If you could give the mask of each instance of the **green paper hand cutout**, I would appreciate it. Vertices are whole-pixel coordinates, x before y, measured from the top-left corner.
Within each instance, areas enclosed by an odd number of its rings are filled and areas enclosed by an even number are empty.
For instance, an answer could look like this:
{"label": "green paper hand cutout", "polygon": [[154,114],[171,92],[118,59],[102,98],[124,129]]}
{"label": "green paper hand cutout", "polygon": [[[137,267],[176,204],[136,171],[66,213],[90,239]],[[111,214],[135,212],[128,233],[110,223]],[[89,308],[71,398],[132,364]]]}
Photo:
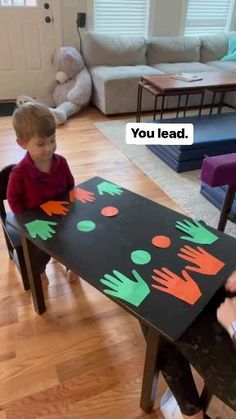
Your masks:
{"label": "green paper hand cutout", "polygon": [[218,240],[218,237],[210,231],[198,221],[193,220],[192,222],[185,219],[183,222],[177,221],[175,227],[180,230],[187,234],[186,236],[181,236],[180,238],[194,243],[201,244],[211,244]]}
{"label": "green paper hand cutout", "polygon": [[46,221],[42,220],[35,220],[33,221],[25,224],[25,226],[28,232],[32,238],[36,238],[37,236],[43,240],[46,240],[52,237],[53,234],[55,234],[55,230],[51,227],[49,226],[54,226],[58,224],[57,222]]}
{"label": "green paper hand cutout", "polygon": [[139,274],[136,270],[132,270],[133,277],[135,278],[135,282],[133,279],[130,279],[120,272],[113,269],[113,275],[107,274],[103,275],[105,279],[101,279],[100,282],[109,287],[111,289],[104,289],[103,292],[114,297],[124,300],[137,307],[141,304],[150,292],[150,290],[148,286],[144,280]]}
{"label": "green paper hand cutout", "polygon": [[102,195],[105,193],[107,193],[113,196],[117,195],[121,195],[123,192],[122,188],[117,185],[114,184],[109,182],[104,181],[98,185],[97,186],[99,194]]}

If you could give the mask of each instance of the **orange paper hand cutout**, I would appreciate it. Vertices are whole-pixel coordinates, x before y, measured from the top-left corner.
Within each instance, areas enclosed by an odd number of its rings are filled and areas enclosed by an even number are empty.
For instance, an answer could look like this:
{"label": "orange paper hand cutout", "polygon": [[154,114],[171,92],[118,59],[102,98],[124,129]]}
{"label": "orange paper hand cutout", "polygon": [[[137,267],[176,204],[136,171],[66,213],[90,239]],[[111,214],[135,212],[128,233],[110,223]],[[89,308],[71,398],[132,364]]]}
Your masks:
{"label": "orange paper hand cutout", "polygon": [[51,216],[54,214],[61,215],[65,215],[68,213],[69,209],[63,206],[66,204],[69,204],[69,202],[65,201],[49,201],[39,206],[43,209],[43,211],[46,213],[50,216]]}
{"label": "orange paper hand cutout", "polygon": [[91,192],[80,188],[76,188],[72,190],[69,192],[70,202],[74,202],[75,200],[76,199],[83,203],[90,202],[94,202],[96,199],[94,193]]}
{"label": "orange paper hand cutout", "polygon": [[185,269],[207,275],[215,275],[224,267],[225,263],[220,260],[212,255],[208,252],[203,249],[202,247],[198,246],[195,249],[187,245],[179,250],[183,253],[178,253],[178,256],[183,259],[196,265],[197,266],[186,266]]}
{"label": "orange paper hand cutout", "polygon": [[154,269],[153,271],[157,276],[152,275],[152,279],[156,281],[159,285],[153,285],[151,286],[161,291],[171,295],[193,306],[201,296],[202,294],[197,284],[184,269],[182,272],[183,279],[168,269],[164,267],[160,270]]}

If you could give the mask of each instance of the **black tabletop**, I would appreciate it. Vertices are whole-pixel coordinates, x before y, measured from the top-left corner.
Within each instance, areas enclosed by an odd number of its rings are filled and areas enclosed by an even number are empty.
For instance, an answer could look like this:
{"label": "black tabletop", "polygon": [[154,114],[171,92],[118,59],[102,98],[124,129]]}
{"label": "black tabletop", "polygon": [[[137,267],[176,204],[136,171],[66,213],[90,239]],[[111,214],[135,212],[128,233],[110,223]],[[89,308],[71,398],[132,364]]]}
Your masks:
{"label": "black tabletop", "polygon": [[[93,193],[97,199],[93,202],[83,202],[76,200],[67,205],[69,212],[65,215],[48,215],[40,208],[25,212],[20,215],[9,218],[11,224],[24,233],[39,247],[71,269],[93,286],[114,300],[141,321],[153,327],[170,340],[177,340],[203,309],[218,289],[222,287],[230,273],[235,269],[236,240],[232,237],[211,228],[202,223],[212,233],[219,238],[211,244],[199,244],[180,238],[188,235],[175,227],[176,222],[192,221],[191,219],[132,192],[124,188],[118,189],[119,194],[112,195],[104,190],[101,196],[98,186],[107,181],[99,177],[95,177],[77,186]],[[32,239],[24,225],[36,219],[52,221],[58,223],[52,227],[55,231],[51,238],[44,240],[38,238]],[[163,291],[167,279],[169,284],[176,280],[175,275],[186,282],[190,282],[190,287],[196,288],[193,298],[181,299],[175,296],[176,290],[171,294]],[[205,251],[216,258],[216,273],[211,274],[211,262],[208,260],[207,274],[190,270],[186,266],[196,266],[190,257],[201,256]],[[104,208],[110,206],[117,208],[118,214],[112,217],[105,216],[100,212]],[[165,248],[156,247],[151,241],[157,236],[164,236]],[[124,296],[124,288],[137,283],[141,286],[141,291],[131,287],[128,297]],[[78,226],[83,226],[85,220],[89,221],[91,230],[87,232],[79,231]],[[107,291],[120,289],[119,284],[124,280],[123,290],[116,293],[117,297],[110,295]],[[165,274],[160,281],[160,275],[153,273],[154,268]],[[170,270],[173,278],[165,278]],[[152,275],[159,276],[159,280],[152,279]],[[185,255],[186,259],[181,258],[178,254]],[[69,196],[62,197],[69,202]],[[183,275],[182,270],[188,273]],[[163,271],[163,267],[169,271]]]}

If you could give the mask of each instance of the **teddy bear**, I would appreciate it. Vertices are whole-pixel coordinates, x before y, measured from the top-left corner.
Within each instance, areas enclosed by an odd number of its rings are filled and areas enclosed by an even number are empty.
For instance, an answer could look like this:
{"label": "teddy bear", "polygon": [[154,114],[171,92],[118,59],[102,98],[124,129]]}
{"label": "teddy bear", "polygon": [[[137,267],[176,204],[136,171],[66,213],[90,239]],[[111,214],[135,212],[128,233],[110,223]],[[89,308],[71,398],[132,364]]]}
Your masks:
{"label": "teddy bear", "polygon": [[53,59],[53,64],[56,71],[55,79],[48,88],[47,93],[43,96],[35,99],[28,96],[22,95],[18,96],[16,100],[16,104],[18,107],[27,102],[32,101],[36,101],[47,105],[53,113],[55,117],[57,125],[64,124],[67,118],[77,113],[89,103],[90,101],[92,90],[92,84],[91,77],[86,67],[83,59],[80,53],[73,47],[60,47],[55,53]]}

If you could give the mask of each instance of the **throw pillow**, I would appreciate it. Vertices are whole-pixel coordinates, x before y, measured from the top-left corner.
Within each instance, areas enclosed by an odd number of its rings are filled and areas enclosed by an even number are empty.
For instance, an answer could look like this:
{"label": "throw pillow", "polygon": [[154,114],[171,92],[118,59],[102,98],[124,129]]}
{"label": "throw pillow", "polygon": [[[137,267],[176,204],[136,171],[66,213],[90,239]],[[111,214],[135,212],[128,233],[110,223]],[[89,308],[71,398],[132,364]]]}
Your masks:
{"label": "throw pillow", "polygon": [[221,61],[236,61],[236,38],[235,36],[231,36],[229,37],[228,46],[228,51],[226,55],[222,58],[221,57]]}
{"label": "throw pillow", "polygon": [[236,51],[230,54],[228,54],[221,59],[221,61],[225,62],[226,61],[236,61]]}

